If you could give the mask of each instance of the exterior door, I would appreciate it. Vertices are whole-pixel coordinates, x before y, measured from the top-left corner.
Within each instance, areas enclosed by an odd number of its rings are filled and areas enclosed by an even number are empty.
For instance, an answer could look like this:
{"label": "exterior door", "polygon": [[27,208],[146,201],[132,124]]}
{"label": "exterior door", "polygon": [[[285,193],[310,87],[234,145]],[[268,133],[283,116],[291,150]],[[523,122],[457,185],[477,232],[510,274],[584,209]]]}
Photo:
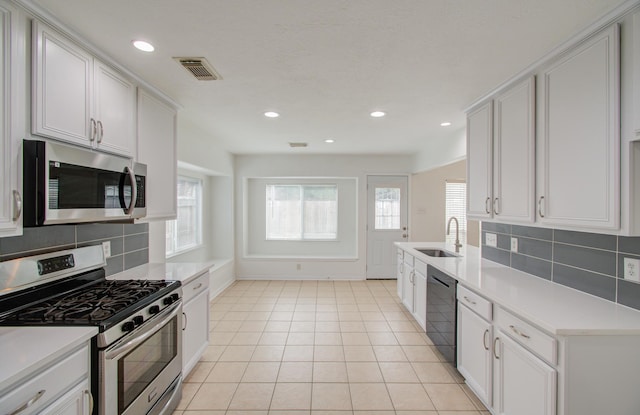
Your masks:
{"label": "exterior door", "polygon": [[408,178],[404,176],[367,176],[368,197],[367,248],[367,279],[391,279],[396,277],[397,253],[393,243],[408,240],[407,201]]}

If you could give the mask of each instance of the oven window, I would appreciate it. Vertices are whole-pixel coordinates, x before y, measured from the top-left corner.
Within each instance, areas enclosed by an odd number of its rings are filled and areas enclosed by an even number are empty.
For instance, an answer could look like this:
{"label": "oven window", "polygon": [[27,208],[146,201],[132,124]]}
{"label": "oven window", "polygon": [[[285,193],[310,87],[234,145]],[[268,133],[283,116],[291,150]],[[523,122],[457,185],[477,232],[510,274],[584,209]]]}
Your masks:
{"label": "oven window", "polygon": [[174,317],[171,321],[140,345],[118,361],[118,414],[122,414],[127,408],[138,396],[177,355],[178,351],[178,337],[177,317]]}

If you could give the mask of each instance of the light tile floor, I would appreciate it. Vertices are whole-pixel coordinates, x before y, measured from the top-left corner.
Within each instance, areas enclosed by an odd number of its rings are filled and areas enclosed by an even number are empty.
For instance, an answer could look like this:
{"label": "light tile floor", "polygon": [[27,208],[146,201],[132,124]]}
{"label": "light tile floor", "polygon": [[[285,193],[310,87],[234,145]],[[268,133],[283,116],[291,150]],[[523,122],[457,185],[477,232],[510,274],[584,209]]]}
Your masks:
{"label": "light tile floor", "polygon": [[213,300],[210,307],[210,345],[197,365],[185,381],[183,388],[183,398],[173,415],[415,415],[486,415],[490,414],[467,387],[456,370],[441,362],[441,356],[398,300],[396,293],[396,281],[238,281]]}

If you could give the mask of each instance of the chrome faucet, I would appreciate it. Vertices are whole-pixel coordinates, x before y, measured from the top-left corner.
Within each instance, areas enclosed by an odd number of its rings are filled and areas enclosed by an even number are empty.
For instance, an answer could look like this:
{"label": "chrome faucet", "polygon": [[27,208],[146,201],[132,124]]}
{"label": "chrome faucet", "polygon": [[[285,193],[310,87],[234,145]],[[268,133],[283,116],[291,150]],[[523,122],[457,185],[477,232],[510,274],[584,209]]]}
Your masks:
{"label": "chrome faucet", "polygon": [[459,254],[460,247],[462,247],[462,245],[459,240],[459,223],[456,217],[452,216],[449,220],[447,224],[447,229],[446,234],[449,235],[450,233],[450,226],[452,221],[455,221],[456,227],[456,237],[454,247],[455,245],[455,252]]}

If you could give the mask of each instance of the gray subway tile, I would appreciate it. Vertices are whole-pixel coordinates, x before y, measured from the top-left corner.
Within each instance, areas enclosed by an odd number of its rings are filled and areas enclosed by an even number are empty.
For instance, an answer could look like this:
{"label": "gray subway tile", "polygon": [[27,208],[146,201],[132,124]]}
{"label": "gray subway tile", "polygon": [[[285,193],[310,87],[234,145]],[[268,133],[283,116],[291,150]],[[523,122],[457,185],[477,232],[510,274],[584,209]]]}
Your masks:
{"label": "gray subway tile", "polygon": [[620,252],[617,256],[617,263],[618,265],[617,270],[617,274],[618,278],[624,278],[624,258],[630,258],[638,260],[640,260],[640,255],[634,255]]}
{"label": "gray subway tile", "polygon": [[83,224],[81,225],[77,225],[77,234],[78,242],[82,242],[108,239],[120,236],[123,236],[123,224]]}
{"label": "gray subway tile", "polygon": [[132,252],[124,254],[124,268],[125,270],[141,265],[148,263],[149,259],[149,254],[148,249],[141,250]]}
{"label": "gray subway tile", "polygon": [[487,246],[482,246],[482,257],[489,260],[508,266],[510,266],[510,256],[511,256],[510,252],[502,250]]}
{"label": "gray subway tile", "polygon": [[107,265],[105,269],[106,275],[110,276],[120,272],[124,271],[124,255],[117,255],[119,256],[114,256],[107,258]]}
{"label": "gray subway tile", "polygon": [[497,247],[505,250],[510,251],[511,247],[511,239],[510,235],[507,235],[498,233],[497,236]]}
{"label": "gray subway tile", "polygon": [[483,221],[481,223],[481,228],[483,232],[485,231],[492,232],[496,232],[496,228],[497,224],[493,222],[489,222]]}
{"label": "gray subway tile", "polygon": [[558,263],[586,269],[586,270],[614,276],[616,275],[616,253],[614,252],[571,245],[567,245],[560,243],[553,243],[553,259],[554,263]]}
{"label": "gray subway tile", "polygon": [[628,237],[620,236],[618,239],[618,250],[619,252],[635,254],[640,256],[640,237]]}
{"label": "gray subway tile", "polygon": [[127,235],[143,233],[148,233],[148,227],[149,227],[148,223],[142,223],[138,224],[125,224],[124,227],[124,234]]}
{"label": "gray subway tile", "polygon": [[533,275],[549,280],[551,280],[552,268],[552,262],[540,259],[526,256],[515,253],[511,253],[511,266],[514,268]]}
{"label": "gray subway tile", "polygon": [[553,237],[553,229],[524,226],[518,225],[512,225],[512,235],[515,236],[525,237],[544,240],[551,241]]}
{"label": "gray subway tile", "polygon": [[563,243],[576,245],[613,251],[617,250],[617,236],[613,235],[598,234],[592,233],[580,232],[561,230],[555,230],[554,235],[554,241]]}
{"label": "gray subway tile", "polygon": [[75,225],[57,225],[55,226],[49,226],[29,228],[23,228],[23,236],[0,238],[0,255],[5,256],[12,254],[24,252],[31,252],[50,251],[75,247]]}
{"label": "gray subway tile", "polygon": [[616,278],[606,276],[570,267],[555,263],[553,266],[553,281],[560,284],[606,299],[611,301],[615,301],[616,295]]}
{"label": "gray subway tile", "polygon": [[148,248],[149,244],[149,238],[148,233],[141,233],[143,234],[128,235],[124,237],[124,251],[128,253],[129,252],[138,250]]}
{"label": "gray subway tile", "polygon": [[640,310],[640,283],[633,282],[624,280],[618,280],[618,291],[617,302],[624,305]]}
{"label": "gray subway tile", "polygon": [[104,242],[111,242],[111,256],[115,256],[123,254],[124,250],[124,239],[121,235],[119,237],[107,239],[99,240],[95,240],[87,242],[78,243],[78,247],[81,247],[101,244]]}
{"label": "gray subway tile", "polygon": [[552,242],[535,239],[532,239],[524,237],[518,237],[518,253],[550,261],[552,260]]}
{"label": "gray subway tile", "polygon": [[482,230],[491,232],[496,233],[510,234],[511,232],[511,225],[507,224],[491,222],[482,222]]}

